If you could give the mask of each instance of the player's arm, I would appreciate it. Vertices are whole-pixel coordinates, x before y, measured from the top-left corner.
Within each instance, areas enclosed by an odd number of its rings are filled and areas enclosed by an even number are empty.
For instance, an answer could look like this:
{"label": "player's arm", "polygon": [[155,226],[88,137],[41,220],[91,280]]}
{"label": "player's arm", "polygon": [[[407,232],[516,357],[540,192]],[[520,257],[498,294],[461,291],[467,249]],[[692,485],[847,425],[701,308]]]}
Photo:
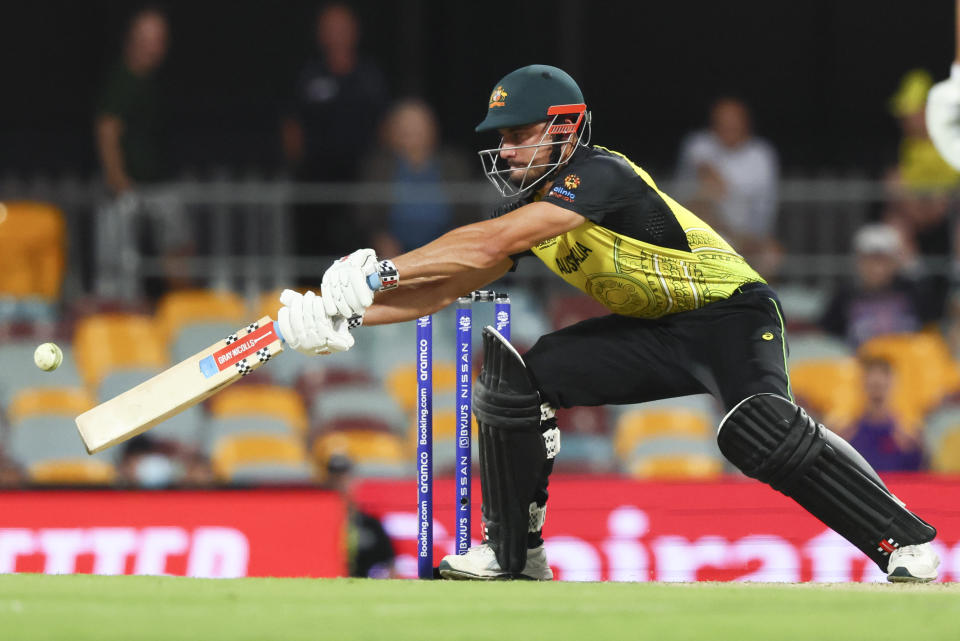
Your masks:
{"label": "player's arm", "polygon": [[[401,255],[391,261],[379,261],[372,249],[361,249],[337,261],[324,273],[321,286],[324,306],[329,316],[353,317],[364,314],[375,298],[366,277],[375,271],[379,272],[384,293],[398,287],[421,286],[420,280],[427,279],[440,281],[462,274],[478,271],[492,273],[506,265],[511,256],[527,250],[540,242],[571,230],[584,223],[586,219],[579,214],[548,203],[539,202],[526,205],[496,218],[460,227],[417,249]],[[429,290],[421,290],[420,295],[426,297],[432,292],[439,293],[441,285],[435,285]],[[442,291],[443,295],[458,289],[464,291],[457,282]],[[477,277],[481,284],[489,282],[485,273]]]}
{"label": "player's arm", "polygon": [[497,264],[485,269],[476,269],[441,278],[423,278],[405,281],[402,287],[381,293],[377,297],[373,305],[369,307],[363,317],[363,325],[376,325],[408,321],[433,313],[452,303],[459,297],[482,287],[498,279],[510,269],[513,260],[505,258]]}
{"label": "player's arm", "polygon": [[476,270],[488,270],[503,264],[510,256],[527,250],[544,240],[577,228],[587,220],[578,213],[541,201],[528,204],[499,217],[463,226],[446,233],[430,243],[397,257],[393,261],[397,268],[401,287],[420,278],[444,278]]}

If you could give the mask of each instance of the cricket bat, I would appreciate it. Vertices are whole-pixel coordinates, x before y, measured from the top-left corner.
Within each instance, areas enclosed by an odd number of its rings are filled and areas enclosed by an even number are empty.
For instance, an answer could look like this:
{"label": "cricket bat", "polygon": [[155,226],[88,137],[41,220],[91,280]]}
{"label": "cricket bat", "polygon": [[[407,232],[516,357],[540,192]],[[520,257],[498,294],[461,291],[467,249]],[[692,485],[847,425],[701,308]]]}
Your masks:
{"label": "cricket bat", "polygon": [[94,454],[142,433],[169,418],[202,401],[255,370],[282,351],[284,343],[277,323],[268,316],[264,317],[131,389],[87,411],[76,418],[77,428],[89,454]]}

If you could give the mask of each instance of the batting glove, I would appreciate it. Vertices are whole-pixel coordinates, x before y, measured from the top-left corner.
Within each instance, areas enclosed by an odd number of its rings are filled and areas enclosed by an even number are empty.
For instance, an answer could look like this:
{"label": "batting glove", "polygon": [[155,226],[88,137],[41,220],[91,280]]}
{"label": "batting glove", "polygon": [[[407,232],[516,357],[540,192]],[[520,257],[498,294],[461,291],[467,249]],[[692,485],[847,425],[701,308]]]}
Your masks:
{"label": "batting glove", "polygon": [[373,301],[373,293],[366,278],[377,271],[377,257],[373,249],[361,249],[334,262],[324,273],[321,285],[323,304],[327,314],[331,318],[337,316],[347,319],[357,316],[362,316]]}
{"label": "batting glove", "polygon": [[278,314],[278,321],[281,333],[287,344],[294,349],[308,355],[325,354],[345,351],[354,345],[354,339],[349,332],[347,320],[341,317],[331,318],[327,315],[322,299],[311,291],[303,295],[288,289],[281,292],[280,301],[283,305]]}

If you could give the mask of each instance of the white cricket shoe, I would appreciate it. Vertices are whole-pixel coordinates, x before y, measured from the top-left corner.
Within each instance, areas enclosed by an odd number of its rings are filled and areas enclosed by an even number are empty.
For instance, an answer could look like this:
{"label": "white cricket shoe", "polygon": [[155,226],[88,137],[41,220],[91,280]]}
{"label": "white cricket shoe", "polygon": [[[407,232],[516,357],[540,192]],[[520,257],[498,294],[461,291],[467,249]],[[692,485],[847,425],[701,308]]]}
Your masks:
{"label": "white cricket shoe", "polygon": [[526,563],[521,574],[515,575],[501,570],[493,550],[487,543],[470,547],[464,555],[451,554],[444,557],[439,564],[439,572],[442,578],[458,580],[498,580],[521,579],[544,581],[553,580],[553,573],[549,566],[543,545],[528,550]]}
{"label": "white cricket shoe", "polygon": [[893,551],[890,556],[887,570],[888,574],[887,579],[891,582],[929,582],[934,580],[938,577],[937,569],[940,559],[929,543],[904,546]]}

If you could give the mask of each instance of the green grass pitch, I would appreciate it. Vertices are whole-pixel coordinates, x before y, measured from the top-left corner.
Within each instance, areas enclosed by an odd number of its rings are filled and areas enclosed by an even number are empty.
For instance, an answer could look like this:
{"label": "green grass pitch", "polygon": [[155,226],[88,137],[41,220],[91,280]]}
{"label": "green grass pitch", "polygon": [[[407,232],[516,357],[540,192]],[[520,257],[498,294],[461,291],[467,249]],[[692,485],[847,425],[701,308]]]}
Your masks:
{"label": "green grass pitch", "polygon": [[799,640],[960,640],[960,585],[837,585],[596,583],[493,583],[351,580],[269,579],[203,580],[166,577],[131,577],[4,575],[0,577],[0,639],[22,641],[39,639],[106,640],[150,639],[215,641],[328,639],[443,640],[477,639],[558,640],[658,639],[708,641]]}

